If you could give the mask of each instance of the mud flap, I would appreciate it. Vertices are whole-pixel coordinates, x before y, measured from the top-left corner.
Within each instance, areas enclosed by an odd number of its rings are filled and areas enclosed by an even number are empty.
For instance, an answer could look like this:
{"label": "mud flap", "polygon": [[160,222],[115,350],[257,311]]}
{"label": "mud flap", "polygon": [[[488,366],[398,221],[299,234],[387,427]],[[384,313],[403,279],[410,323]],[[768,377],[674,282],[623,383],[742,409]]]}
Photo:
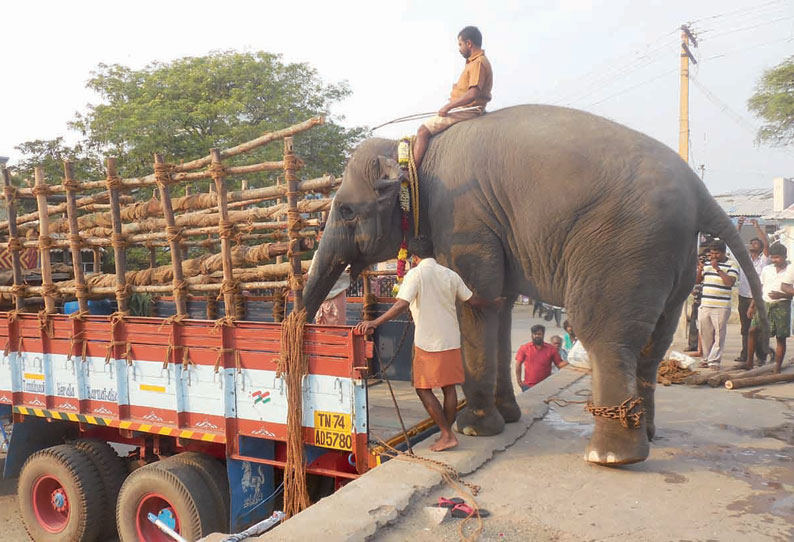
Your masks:
{"label": "mud flap", "polygon": [[40,450],[64,443],[67,434],[75,429],[74,423],[28,416],[24,420],[14,423],[3,473],[4,478],[14,478],[18,477],[22,467],[28,457]]}

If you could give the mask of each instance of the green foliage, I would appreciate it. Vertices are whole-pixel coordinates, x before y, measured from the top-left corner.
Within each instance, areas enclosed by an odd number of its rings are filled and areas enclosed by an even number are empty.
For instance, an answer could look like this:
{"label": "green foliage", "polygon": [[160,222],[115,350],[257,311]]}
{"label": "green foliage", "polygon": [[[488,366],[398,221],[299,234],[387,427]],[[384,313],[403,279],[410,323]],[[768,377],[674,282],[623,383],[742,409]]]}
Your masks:
{"label": "green foliage", "polygon": [[[103,98],[104,103],[89,105],[88,111],[77,115],[71,125],[85,136],[85,147],[91,152],[118,157],[120,175],[137,176],[152,173],[153,152],[163,153],[167,161],[186,160],[206,156],[211,147],[226,148],[254,138],[266,132],[286,127],[316,115],[326,114],[332,106],[352,93],[346,84],[325,84],[309,64],[284,64],[279,56],[263,52],[241,53],[231,51],[213,53],[203,57],[187,57],[167,63],[155,62],[138,71],[124,66],[100,64],[87,85]],[[329,172],[341,172],[347,151],[364,135],[362,129],[347,129],[331,122],[296,138],[296,153],[308,164],[301,176],[308,179]],[[246,163],[280,159],[283,153],[281,145],[275,142],[244,157]],[[272,184],[272,175],[260,174],[254,185]],[[248,180],[256,181],[257,176],[251,175]]]}
{"label": "green foliage", "polygon": [[794,55],[770,70],[765,71],[753,95],[748,101],[748,108],[765,122],[757,133],[759,141],[777,145],[786,145],[794,143]]}
{"label": "green foliage", "polygon": [[12,172],[22,184],[28,184],[32,186],[34,179],[34,168],[38,166],[42,167],[44,171],[44,178],[48,184],[60,184],[64,176],[64,160],[72,161],[75,178],[83,180],[97,177],[102,175],[102,168],[100,160],[89,156],[84,152],[80,143],[72,147],[65,144],[62,137],[49,140],[34,140],[20,144],[15,148],[25,156],[12,168]]}

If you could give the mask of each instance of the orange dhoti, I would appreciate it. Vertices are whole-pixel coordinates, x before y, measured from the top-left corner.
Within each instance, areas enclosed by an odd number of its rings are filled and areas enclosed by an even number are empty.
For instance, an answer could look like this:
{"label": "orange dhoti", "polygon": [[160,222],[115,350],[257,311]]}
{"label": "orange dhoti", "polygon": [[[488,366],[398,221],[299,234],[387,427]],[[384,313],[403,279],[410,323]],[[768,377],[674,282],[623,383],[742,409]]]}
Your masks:
{"label": "orange dhoti", "polygon": [[464,384],[465,376],[460,348],[435,352],[429,352],[415,346],[413,364],[413,384],[416,389],[428,389],[439,388],[451,385]]}

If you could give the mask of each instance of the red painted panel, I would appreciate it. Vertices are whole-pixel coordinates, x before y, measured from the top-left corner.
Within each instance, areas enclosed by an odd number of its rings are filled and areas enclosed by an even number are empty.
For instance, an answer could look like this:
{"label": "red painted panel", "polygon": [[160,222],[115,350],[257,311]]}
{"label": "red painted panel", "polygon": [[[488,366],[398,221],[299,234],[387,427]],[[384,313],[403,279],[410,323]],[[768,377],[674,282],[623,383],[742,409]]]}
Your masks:
{"label": "red painted panel", "polygon": [[105,417],[111,417],[117,419],[120,417],[119,410],[119,406],[117,402],[98,400],[88,399],[80,401],[79,407],[81,414]]}
{"label": "red painted panel", "polygon": [[130,405],[129,410],[130,419],[137,421],[141,423],[157,425],[163,425],[177,427],[177,412],[174,410],[157,408],[146,406]]}

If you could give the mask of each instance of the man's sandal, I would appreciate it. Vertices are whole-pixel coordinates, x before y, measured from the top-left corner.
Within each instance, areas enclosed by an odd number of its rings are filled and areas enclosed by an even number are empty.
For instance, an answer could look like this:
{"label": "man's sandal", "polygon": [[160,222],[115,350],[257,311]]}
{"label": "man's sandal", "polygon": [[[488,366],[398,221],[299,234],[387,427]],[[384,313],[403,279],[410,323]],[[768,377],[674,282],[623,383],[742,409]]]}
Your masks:
{"label": "man's sandal", "polygon": [[479,515],[480,518],[484,518],[490,516],[490,512],[482,508],[476,509],[470,506],[464,502],[456,505],[452,509],[450,513],[452,517],[457,518],[463,518],[463,519]]}

